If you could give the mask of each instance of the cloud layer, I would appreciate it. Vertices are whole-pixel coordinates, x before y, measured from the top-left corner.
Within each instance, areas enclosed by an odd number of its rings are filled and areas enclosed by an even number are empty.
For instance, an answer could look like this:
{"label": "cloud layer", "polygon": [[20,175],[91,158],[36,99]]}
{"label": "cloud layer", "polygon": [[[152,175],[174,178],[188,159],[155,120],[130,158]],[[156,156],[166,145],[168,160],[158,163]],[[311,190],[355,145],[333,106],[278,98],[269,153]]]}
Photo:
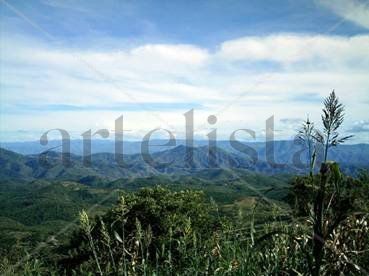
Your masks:
{"label": "cloud layer", "polygon": [[[219,136],[226,139],[233,130],[240,128],[251,128],[261,135],[266,119],[273,115],[276,119],[276,128],[282,128],[277,138],[290,138],[297,126],[295,118],[304,118],[308,113],[314,121],[320,121],[321,101],[334,88],[347,107],[346,129],[353,129],[356,121],[367,120],[369,79],[369,35],[343,36],[313,35],[292,33],[242,37],[222,42],[211,49],[189,44],[145,44],[126,47],[123,43],[118,47],[120,41],[114,41],[115,47],[96,50],[61,47],[57,45],[44,43],[25,36],[8,36],[1,41],[1,51],[2,125],[3,131],[29,130],[40,131],[58,127],[73,131],[82,132],[90,128],[113,128],[115,118],[123,114],[131,136],[136,137],[156,127],[168,128],[182,135],[184,128],[184,111],[195,108],[195,123],[199,135],[206,134],[211,127],[206,122],[207,116],[215,113],[218,117]],[[367,131],[361,131],[356,139],[361,142],[369,137]],[[282,117],[283,123],[277,124]]]}

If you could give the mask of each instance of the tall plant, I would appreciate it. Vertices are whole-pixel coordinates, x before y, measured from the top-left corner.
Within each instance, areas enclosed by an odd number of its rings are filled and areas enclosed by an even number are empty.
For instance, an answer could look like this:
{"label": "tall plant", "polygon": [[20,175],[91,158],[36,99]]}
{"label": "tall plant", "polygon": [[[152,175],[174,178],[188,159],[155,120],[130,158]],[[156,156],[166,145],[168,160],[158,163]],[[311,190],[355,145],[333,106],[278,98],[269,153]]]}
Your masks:
{"label": "tall plant", "polygon": [[[343,143],[353,135],[341,137],[338,131],[344,120],[344,106],[340,103],[334,89],[324,101],[324,105],[323,112],[321,116],[323,124],[323,131],[319,131],[315,129],[313,124],[308,118],[304,123],[298,133],[299,139],[303,141],[308,150],[309,158],[310,177],[308,181],[313,186],[315,181],[320,184],[312,189],[313,195],[313,202],[312,218],[313,226],[312,249],[312,258],[308,260],[312,276],[319,276],[325,255],[325,244],[328,238],[341,222],[348,216],[349,206],[346,199],[341,197],[341,191],[342,179],[339,170],[338,164],[334,162],[327,162],[329,148]],[[319,178],[313,176],[313,172],[318,145],[322,145],[324,150],[324,161],[321,165]]]}
{"label": "tall plant", "polygon": [[[348,205],[344,208],[337,208],[333,211],[334,215],[333,219],[327,218],[327,213],[334,199],[339,203],[344,205],[345,200],[340,198],[340,184],[341,180],[338,164],[334,162],[327,162],[329,148],[340,144],[352,137],[352,135],[341,137],[338,131],[344,120],[344,106],[340,103],[338,98],[333,90],[330,94],[324,101],[323,115],[321,116],[323,124],[323,133],[316,132],[315,139],[322,143],[324,147],[324,163],[322,163],[320,171],[320,183],[314,203],[313,212],[313,257],[315,261],[312,275],[316,276],[320,275],[320,270],[325,253],[324,252],[324,248],[326,240],[333,230],[338,226],[341,221],[348,216]],[[335,187],[329,196],[327,193],[330,185],[332,181]],[[329,204],[325,204],[328,200]]]}
{"label": "tall plant", "polygon": [[324,146],[324,162],[326,162],[328,155],[328,151],[330,147],[339,145],[339,144],[343,143],[350,138],[354,136],[352,135],[341,137],[339,134],[338,129],[342,124],[344,120],[344,106],[340,103],[338,98],[333,90],[328,97],[324,101],[323,115],[321,116],[323,124],[323,134],[318,134],[318,138]]}
{"label": "tall plant", "polygon": [[308,151],[308,160],[309,172],[310,176],[313,176],[313,172],[315,164],[317,148],[316,147],[316,131],[314,127],[314,123],[309,120],[309,117],[307,117],[306,121],[304,121],[301,127],[298,132],[297,138],[304,143],[304,147],[305,145]]}

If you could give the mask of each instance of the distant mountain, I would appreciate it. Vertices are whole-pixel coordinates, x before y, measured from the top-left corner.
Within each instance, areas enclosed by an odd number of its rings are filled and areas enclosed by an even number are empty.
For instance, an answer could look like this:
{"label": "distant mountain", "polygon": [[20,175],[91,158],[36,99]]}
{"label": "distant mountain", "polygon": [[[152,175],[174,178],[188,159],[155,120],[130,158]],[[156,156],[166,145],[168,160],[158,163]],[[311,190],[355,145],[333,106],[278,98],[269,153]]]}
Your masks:
{"label": "distant mountain", "polygon": [[[369,144],[354,144],[352,145],[341,145],[331,148],[329,158],[343,164],[350,166],[369,166]],[[57,140],[50,140],[47,146],[40,145],[39,141],[19,142],[11,142],[1,143],[1,147],[8,150],[25,155],[39,154],[44,151],[50,149],[57,152],[61,152],[61,141]],[[301,145],[295,144],[292,140],[286,141],[274,141],[273,144],[269,143],[268,146],[273,145],[274,149],[274,161],[277,163],[292,163],[294,158],[301,150]],[[96,139],[92,141],[91,154],[104,153],[115,153],[115,147],[114,140],[108,140]],[[243,144],[255,150],[260,161],[266,161],[267,144],[264,142],[243,142]],[[141,142],[137,141],[123,141],[124,154],[129,155],[140,154],[141,150]],[[217,142],[218,148],[237,155],[244,159],[248,156],[235,149],[230,145],[229,141],[222,140]],[[152,140],[150,143],[150,152],[153,153],[175,149],[174,147],[160,146],[167,142],[164,140]],[[70,150],[73,155],[83,155],[83,140],[71,140],[70,145]],[[207,146],[209,141],[203,140],[194,140],[194,146],[198,148]],[[176,140],[176,146],[182,146],[186,144],[184,140]],[[301,153],[302,162],[304,162],[305,154]]]}
{"label": "distant mountain", "polygon": [[[84,165],[82,156],[70,155],[70,166],[65,166],[62,162],[61,157],[61,153],[53,152],[48,153],[47,158],[47,163],[43,162],[38,155],[22,155],[4,149],[0,149],[0,161],[3,168],[0,175],[3,179],[8,178],[29,180],[32,179],[54,179],[92,181],[97,181],[97,179],[110,180],[125,177],[144,177],[152,175],[165,174],[171,175],[176,174],[189,174],[204,169],[212,167],[209,163],[208,152],[207,148],[203,147],[199,148],[193,148],[193,164],[187,165],[184,159],[186,152],[186,147],[180,146],[173,149],[154,153],[150,157],[153,161],[149,164],[142,155],[138,154],[130,155],[124,155],[123,160],[125,166],[119,166],[115,159],[114,153],[99,153],[91,155],[91,166]],[[246,164],[245,160],[235,155],[218,148],[214,157],[218,161],[213,167],[230,168],[234,164]],[[248,167],[242,166],[246,169]]]}
{"label": "distant mountain", "polygon": [[[257,172],[265,174],[295,174],[306,172],[306,169],[293,165],[291,161],[295,153],[299,151],[299,147],[287,141],[279,141],[274,144],[275,157],[273,157],[275,163],[287,163],[274,165],[267,162],[265,157],[266,147],[261,143],[254,143],[253,146],[259,157],[255,164],[249,155],[228,148],[227,151],[225,146],[210,150],[207,146],[188,148],[182,145],[166,150],[155,152],[148,156],[137,154],[128,154],[123,156],[124,166],[119,166],[113,153],[101,153],[91,154],[91,165],[86,167],[82,156],[71,154],[69,167],[61,162],[61,152],[48,152],[47,157],[47,163],[43,162],[39,155],[23,155],[4,149],[0,148],[0,164],[1,168],[0,177],[4,179],[22,179],[26,180],[39,179],[54,179],[78,181],[87,184],[92,184],[121,178],[138,177],[144,177],[156,175],[192,175],[207,169],[234,169]],[[330,157],[340,163],[344,171],[349,174],[353,174],[360,168],[369,168],[369,145],[364,144],[341,146],[330,151]],[[188,149],[192,152],[192,158],[188,159]]]}
{"label": "distant mountain", "polygon": [[26,157],[17,153],[0,148],[0,178],[3,179],[9,178],[22,179],[32,178],[33,172],[33,171],[32,167],[27,164]]}

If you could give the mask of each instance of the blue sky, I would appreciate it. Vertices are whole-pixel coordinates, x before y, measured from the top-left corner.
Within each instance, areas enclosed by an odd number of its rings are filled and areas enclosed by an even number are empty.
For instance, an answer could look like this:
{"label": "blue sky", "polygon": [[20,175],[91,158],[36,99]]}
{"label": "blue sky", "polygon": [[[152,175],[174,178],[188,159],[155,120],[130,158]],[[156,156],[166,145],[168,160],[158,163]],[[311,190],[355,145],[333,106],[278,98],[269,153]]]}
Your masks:
{"label": "blue sky", "polygon": [[368,142],[369,122],[368,110],[369,98],[369,1],[348,0],[284,1],[52,1],[0,1],[1,16],[0,69],[1,109],[1,141],[38,139],[45,130],[64,127],[76,138],[87,129],[114,128],[114,120],[123,113],[127,139],[139,139],[153,128],[169,128],[179,137],[183,136],[185,111],[195,108],[195,127],[197,137],[204,138],[211,128],[206,122],[207,116],[216,114],[219,139],[226,139],[234,129],[247,128],[255,129],[258,139],[263,137],[265,120],[274,115],[277,139],[291,138],[301,122],[308,115],[319,125],[322,99],[334,88],[346,107],[347,119],[344,126],[346,132],[356,134],[354,142]]}

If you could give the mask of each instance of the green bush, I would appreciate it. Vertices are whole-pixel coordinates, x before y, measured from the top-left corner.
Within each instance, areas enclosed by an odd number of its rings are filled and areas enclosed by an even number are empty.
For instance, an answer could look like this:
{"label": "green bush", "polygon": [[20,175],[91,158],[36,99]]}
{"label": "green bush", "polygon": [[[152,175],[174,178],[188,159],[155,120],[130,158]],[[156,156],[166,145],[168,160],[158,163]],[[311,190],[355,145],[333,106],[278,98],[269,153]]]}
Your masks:
{"label": "green bush", "polygon": [[[104,215],[96,218],[92,222],[88,221],[89,227],[82,227],[87,224],[85,214],[82,220],[81,229],[75,233],[68,247],[63,250],[74,248],[75,253],[62,261],[63,264],[68,264],[79,265],[92,257],[95,251],[102,266],[115,266],[120,262],[128,262],[132,264],[137,264],[155,266],[157,261],[162,263],[166,257],[170,259],[170,266],[177,267],[189,265],[187,258],[188,251],[194,250],[196,239],[210,239],[215,232],[221,228],[221,222],[217,220],[211,204],[207,201],[203,192],[186,190],[186,191],[173,192],[160,187],[151,189],[145,188],[136,193],[127,193],[122,196],[116,206]],[[165,254],[166,250],[170,251],[170,257]],[[89,234],[93,244],[89,240]]]}

